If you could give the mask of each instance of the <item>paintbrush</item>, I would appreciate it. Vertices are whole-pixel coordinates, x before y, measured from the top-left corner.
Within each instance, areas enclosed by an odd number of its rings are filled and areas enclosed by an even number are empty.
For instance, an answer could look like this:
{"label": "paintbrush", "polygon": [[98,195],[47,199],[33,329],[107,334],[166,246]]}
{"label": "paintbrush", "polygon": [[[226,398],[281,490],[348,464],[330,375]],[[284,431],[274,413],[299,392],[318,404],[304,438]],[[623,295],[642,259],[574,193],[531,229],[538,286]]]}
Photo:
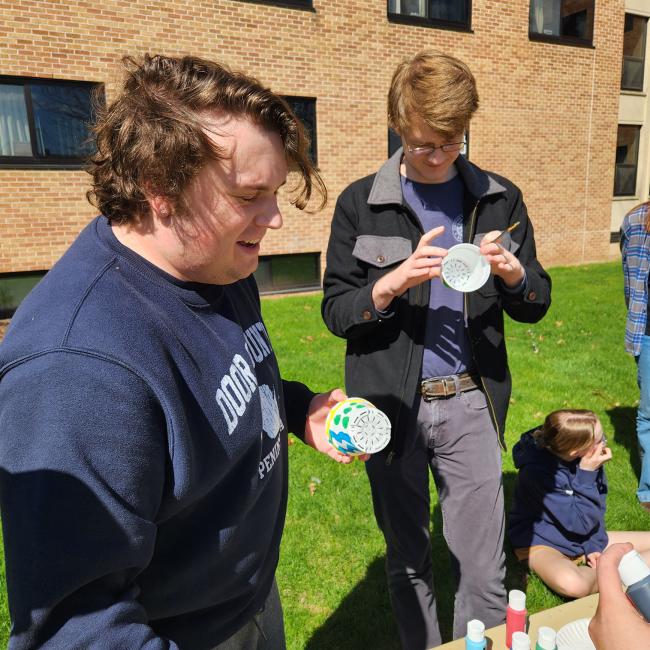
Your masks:
{"label": "paintbrush", "polygon": [[512,232],[520,223],[519,221],[512,224],[507,228],[498,234],[498,235],[495,239],[488,243],[496,243],[498,244],[505,234]]}

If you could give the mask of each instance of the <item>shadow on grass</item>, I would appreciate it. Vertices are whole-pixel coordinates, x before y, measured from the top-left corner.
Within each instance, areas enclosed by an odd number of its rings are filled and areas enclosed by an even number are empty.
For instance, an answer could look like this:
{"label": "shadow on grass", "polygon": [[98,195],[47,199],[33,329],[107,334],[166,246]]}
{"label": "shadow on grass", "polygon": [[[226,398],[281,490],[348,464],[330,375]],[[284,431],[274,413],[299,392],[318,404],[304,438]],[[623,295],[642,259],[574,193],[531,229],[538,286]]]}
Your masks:
{"label": "shadow on grass", "polygon": [[345,598],[336,610],[321,627],[316,630],[305,646],[306,650],[357,650],[361,648],[373,648],[373,650],[392,650],[400,646],[396,627],[393,618],[388,596],[385,573],[385,557],[375,559],[369,566],[365,576]]}
{"label": "shadow on grass", "polygon": [[[305,646],[306,650],[356,650],[360,648],[372,648],[376,650],[392,650],[399,647],[399,640],[389,601],[384,565],[385,561],[384,557],[375,560],[369,565],[366,575],[345,598],[334,613],[312,636]],[[441,507],[436,503],[432,513],[432,555],[438,614],[441,633],[444,642],[451,640],[453,631],[453,613],[456,584],[451,570],[449,550],[443,535]],[[528,576],[525,566],[516,560],[508,543],[506,541],[506,588],[525,590]],[[503,475],[506,513],[510,505],[516,477],[516,472],[508,472]]]}
{"label": "shadow on grass", "polygon": [[613,437],[617,443],[621,445],[627,449],[629,456],[629,460],[638,481],[640,474],[640,461],[636,429],[636,407],[626,406],[617,406],[606,411],[613,429]]}

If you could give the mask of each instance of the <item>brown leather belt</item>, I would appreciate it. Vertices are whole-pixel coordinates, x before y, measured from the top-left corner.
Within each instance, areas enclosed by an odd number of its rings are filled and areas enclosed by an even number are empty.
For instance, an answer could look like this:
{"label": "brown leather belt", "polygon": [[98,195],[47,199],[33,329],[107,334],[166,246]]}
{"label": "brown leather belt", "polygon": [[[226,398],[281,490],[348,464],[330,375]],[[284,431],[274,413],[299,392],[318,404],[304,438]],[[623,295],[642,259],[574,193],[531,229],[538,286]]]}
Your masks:
{"label": "brown leather belt", "polygon": [[470,391],[480,387],[480,376],[470,373],[462,373],[456,376],[436,378],[429,378],[422,381],[420,387],[420,391],[426,401],[453,396],[459,393]]}

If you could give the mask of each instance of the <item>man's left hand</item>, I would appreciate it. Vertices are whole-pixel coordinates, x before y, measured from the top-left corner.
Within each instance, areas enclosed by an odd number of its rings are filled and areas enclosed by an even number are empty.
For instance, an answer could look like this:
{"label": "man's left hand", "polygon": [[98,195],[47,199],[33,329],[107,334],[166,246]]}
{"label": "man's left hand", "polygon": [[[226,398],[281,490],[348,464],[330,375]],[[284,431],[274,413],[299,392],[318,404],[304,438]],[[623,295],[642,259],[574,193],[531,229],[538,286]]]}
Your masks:
{"label": "man's left hand", "polygon": [[[349,464],[355,458],[339,452],[330,444],[325,426],[328,413],[333,406],[347,397],[341,389],[335,389],[326,393],[321,393],[314,396],[310,403],[306,422],[304,439],[307,444],[336,461],[343,464]],[[367,454],[356,457],[365,462],[370,456]]]}
{"label": "man's left hand", "polygon": [[492,274],[501,277],[504,283],[511,288],[515,288],[521,283],[525,276],[525,272],[517,257],[500,245],[492,242],[500,235],[499,231],[491,231],[485,235],[481,241],[480,248],[481,254],[485,256],[490,265]]}

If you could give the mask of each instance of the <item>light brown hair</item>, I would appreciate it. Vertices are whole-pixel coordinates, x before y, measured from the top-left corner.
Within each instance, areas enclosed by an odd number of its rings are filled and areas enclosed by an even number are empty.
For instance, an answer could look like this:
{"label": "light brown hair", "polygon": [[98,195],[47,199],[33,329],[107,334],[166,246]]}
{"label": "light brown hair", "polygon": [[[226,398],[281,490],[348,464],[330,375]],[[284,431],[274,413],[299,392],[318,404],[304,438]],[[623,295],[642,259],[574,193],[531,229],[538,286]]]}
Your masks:
{"label": "light brown hair", "polygon": [[390,127],[402,134],[408,129],[413,116],[419,116],[428,126],[446,136],[455,136],[464,132],[479,104],[478,93],[474,77],[466,64],[456,58],[435,50],[423,50],[414,56],[403,60],[398,66],[393,75],[388,96],[388,118]]}
{"label": "light brown hair", "polygon": [[539,445],[547,449],[552,453],[559,456],[565,456],[574,451],[579,451],[589,448],[595,441],[595,430],[598,419],[595,413],[589,410],[575,409],[565,409],[552,412],[546,417],[542,427],[533,433]]}
{"label": "light brown hair", "polygon": [[141,62],[126,56],[122,61],[126,74],[121,92],[107,108],[100,109],[94,130],[98,149],[87,169],[92,177],[92,188],[87,194],[88,199],[112,222],[123,223],[136,220],[150,212],[146,196],[162,196],[169,201],[178,215],[183,215],[182,194],[207,162],[223,158],[223,152],[211,140],[202,127],[205,111],[221,111],[230,115],[246,117],[256,124],[280,135],[290,172],[297,172],[298,178],[291,202],[303,210],[314,192],[320,195],[322,208],[326,200],[326,189],[308,154],[308,140],[304,128],[285,100],[250,76],[232,71],[224,65],[192,56],[176,57],[145,54]]}

